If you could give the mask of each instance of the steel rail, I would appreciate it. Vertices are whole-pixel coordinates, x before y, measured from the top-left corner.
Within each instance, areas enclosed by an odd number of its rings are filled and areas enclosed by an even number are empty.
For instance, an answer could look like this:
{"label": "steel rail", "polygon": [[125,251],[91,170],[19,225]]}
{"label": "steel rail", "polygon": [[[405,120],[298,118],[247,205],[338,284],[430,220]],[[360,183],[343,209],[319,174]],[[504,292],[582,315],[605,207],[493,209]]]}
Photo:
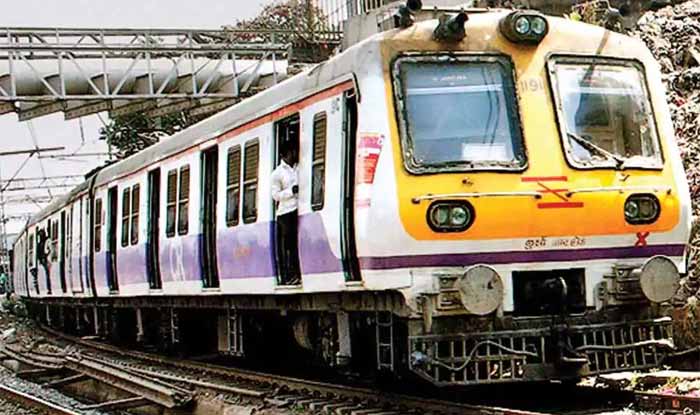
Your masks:
{"label": "steel rail", "polygon": [[0,397],[19,403],[26,406],[34,408],[52,415],[81,415],[81,413],[55,404],[47,401],[40,398],[18,390],[5,385],[0,384]]}
{"label": "steel rail", "polygon": [[190,392],[156,380],[133,374],[113,365],[84,356],[78,358],[66,356],[66,367],[75,372],[82,374],[106,384],[131,393],[167,408],[173,408],[180,407],[190,402],[193,397]]}
{"label": "steel rail", "polygon": [[167,408],[181,407],[189,403],[194,398],[190,391],[168,384],[159,380],[126,370],[122,367],[86,356],[79,357],[52,355],[28,351],[17,351],[0,343],[0,353],[20,362],[36,367],[47,369],[67,369],[71,371],[91,378],[108,385],[131,393],[137,396]]}
{"label": "steel rail", "polygon": [[63,363],[62,359],[53,359],[47,356],[39,356],[33,353],[32,357],[27,356],[27,352],[20,352],[10,348],[0,343],[0,354],[22,363],[32,366],[44,369],[59,369],[63,368]]}
{"label": "steel rail", "polygon": [[[174,359],[133,350],[128,350],[107,344],[79,338],[42,326],[44,331],[58,338],[96,350],[130,358],[163,365],[183,370],[208,373],[228,379],[250,382],[255,384],[282,387],[287,391],[305,396],[311,396],[318,400],[325,397],[339,402],[344,400],[356,402],[358,400],[369,403],[369,407],[385,407],[420,410],[426,413],[432,413],[458,415],[550,415],[545,413],[489,406],[464,404],[392,393],[379,393],[376,389],[372,389],[341,385],[260,372],[190,361]],[[179,382],[188,383],[187,378],[183,377]]]}

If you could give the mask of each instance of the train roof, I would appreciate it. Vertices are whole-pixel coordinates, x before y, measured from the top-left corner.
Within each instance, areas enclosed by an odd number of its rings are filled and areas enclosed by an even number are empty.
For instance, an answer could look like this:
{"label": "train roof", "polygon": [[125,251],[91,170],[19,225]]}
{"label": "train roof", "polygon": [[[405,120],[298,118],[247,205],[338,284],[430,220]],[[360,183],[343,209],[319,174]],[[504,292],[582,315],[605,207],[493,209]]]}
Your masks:
{"label": "train roof", "polygon": [[[143,168],[145,166],[167,158],[191,147],[219,136],[233,129],[295,102],[304,97],[342,82],[353,80],[353,73],[357,66],[359,55],[373,48],[378,51],[377,41],[381,36],[377,35],[356,45],[324,62],[314,66],[229,108],[199,122],[125,159],[97,171],[94,185],[98,187]],[[54,213],[63,206],[89,190],[91,179],[88,179],[63,196],[57,198],[30,219],[28,226],[36,224]]]}
{"label": "train roof", "polygon": [[[401,50],[445,50],[444,46],[433,41],[432,34],[438,22],[437,18],[418,22],[408,29],[394,29],[376,34],[356,44],[328,60],[236,104],[123,160],[103,168],[97,172],[96,177],[87,180],[62,197],[55,199],[28,222],[28,226],[35,224],[54,213],[64,205],[90,189],[92,179],[97,188],[180,152],[216,137],[311,95],[345,81],[355,80],[354,75],[370,67],[374,63],[382,65],[380,44],[391,43]],[[555,41],[563,51],[583,50],[604,41],[623,56],[640,52],[636,46],[630,53],[629,42],[635,42],[646,51],[645,57],[652,59],[651,54],[641,41],[600,27],[556,17],[549,16],[550,32],[556,31],[564,38]],[[493,9],[487,12],[480,8],[471,16],[467,25],[467,41],[474,41],[477,51],[493,41],[491,34],[503,15],[511,10]],[[570,35],[578,39],[575,45],[570,43]]]}

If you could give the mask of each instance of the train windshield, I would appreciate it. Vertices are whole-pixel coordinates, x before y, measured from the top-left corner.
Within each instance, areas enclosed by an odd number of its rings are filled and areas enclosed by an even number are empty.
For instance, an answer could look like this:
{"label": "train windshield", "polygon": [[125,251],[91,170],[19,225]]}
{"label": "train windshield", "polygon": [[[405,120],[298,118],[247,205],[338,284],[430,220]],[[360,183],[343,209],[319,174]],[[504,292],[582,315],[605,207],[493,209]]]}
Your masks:
{"label": "train windshield", "polygon": [[518,170],[525,167],[526,159],[522,141],[510,62],[500,57],[460,58],[412,57],[399,59],[395,68],[395,78],[398,83],[396,90],[401,114],[402,140],[407,166],[413,172],[486,169]]}
{"label": "train windshield", "polygon": [[642,167],[659,168],[662,162],[653,114],[642,71],[635,64],[615,63],[591,63],[565,61],[554,61],[553,68],[554,81],[567,156],[572,164],[578,167],[607,167],[611,168]]}

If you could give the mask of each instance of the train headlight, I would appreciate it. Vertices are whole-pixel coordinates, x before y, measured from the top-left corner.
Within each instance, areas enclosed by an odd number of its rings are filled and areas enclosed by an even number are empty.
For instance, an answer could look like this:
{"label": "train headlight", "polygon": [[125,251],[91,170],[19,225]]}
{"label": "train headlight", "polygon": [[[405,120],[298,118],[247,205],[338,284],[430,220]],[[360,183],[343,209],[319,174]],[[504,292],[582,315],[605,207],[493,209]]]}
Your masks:
{"label": "train headlight", "polygon": [[547,21],[542,17],[537,16],[532,19],[531,23],[531,27],[532,33],[538,36],[542,36],[546,33],[548,29],[547,25]]}
{"label": "train headlight", "polygon": [[657,256],[648,260],[642,267],[640,274],[640,283],[643,294],[652,302],[659,303],[671,300],[680,287],[680,274],[676,266],[669,258],[662,256]]}
{"label": "train headlight", "polygon": [[528,18],[524,16],[522,16],[515,20],[514,28],[517,33],[522,36],[527,35],[530,31],[530,22]]}
{"label": "train headlight", "polygon": [[628,221],[633,220],[635,220],[639,215],[639,211],[640,211],[638,202],[634,200],[627,200],[625,204],[624,210],[625,212],[625,216]]}
{"label": "train headlight", "polygon": [[430,228],[437,232],[461,232],[467,229],[472,224],[474,217],[473,207],[467,202],[461,201],[440,201],[434,203],[428,208],[427,219]]}
{"label": "train headlight", "polygon": [[641,195],[631,195],[626,201],[624,205],[624,215],[627,222],[631,224],[647,224],[655,222],[658,218],[660,213],[660,204],[656,196],[643,194]]}
{"label": "train headlight", "polygon": [[539,12],[528,10],[518,10],[509,14],[500,21],[499,26],[501,33],[510,41],[516,43],[539,44],[549,31],[548,23],[545,17]]}
{"label": "train headlight", "polygon": [[477,265],[468,269],[458,280],[455,285],[459,292],[461,301],[465,309],[472,314],[483,316],[496,311],[503,301],[504,291],[503,281],[499,275],[493,268],[483,265]]}
{"label": "train headlight", "polygon": [[462,206],[456,206],[451,209],[450,216],[451,224],[455,226],[461,227],[465,225],[468,221],[470,216],[468,211],[466,207]]}

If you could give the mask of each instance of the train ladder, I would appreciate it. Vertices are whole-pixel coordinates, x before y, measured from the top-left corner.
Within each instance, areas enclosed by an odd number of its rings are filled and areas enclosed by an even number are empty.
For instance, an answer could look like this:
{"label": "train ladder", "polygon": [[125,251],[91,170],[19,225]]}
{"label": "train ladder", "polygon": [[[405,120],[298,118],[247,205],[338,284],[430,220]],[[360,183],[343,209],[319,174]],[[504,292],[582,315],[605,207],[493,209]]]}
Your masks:
{"label": "train ladder", "polygon": [[394,371],[394,339],[393,314],[389,312],[380,312],[382,311],[376,313],[376,333],[377,355],[377,360],[378,370],[382,371],[383,370]]}
{"label": "train ladder", "polygon": [[179,314],[177,310],[170,308],[170,326],[171,344],[176,345],[180,343],[180,321]]}
{"label": "train ladder", "polygon": [[235,311],[237,310],[228,309],[228,348],[228,354],[240,357],[244,355],[243,342],[243,322],[241,316]]}

